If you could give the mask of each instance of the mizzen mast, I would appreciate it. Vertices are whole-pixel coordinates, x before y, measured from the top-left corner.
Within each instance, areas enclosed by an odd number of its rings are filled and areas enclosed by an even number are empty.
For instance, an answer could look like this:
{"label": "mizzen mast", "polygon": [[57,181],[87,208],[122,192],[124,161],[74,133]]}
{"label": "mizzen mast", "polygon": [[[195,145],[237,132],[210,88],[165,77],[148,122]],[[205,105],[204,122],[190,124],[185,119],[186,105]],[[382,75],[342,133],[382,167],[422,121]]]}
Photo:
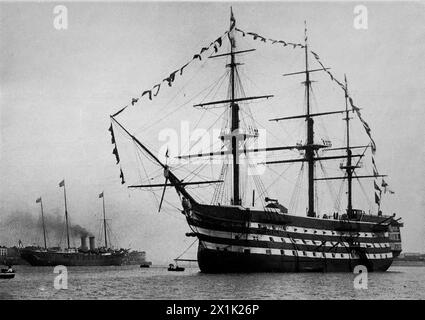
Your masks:
{"label": "mizzen mast", "polygon": [[107,239],[107,227],[106,223],[107,223],[105,207],[104,191],[102,191],[102,192],[99,196],[99,198],[102,198],[103,212],[103,220],[104,236],[105,248],[109,247],[108,246]]}
{"label": "mizzen mast", "polygon": [[350,125],[349,121],[350,121],[348,105],[348,89],[346,75],[345,77],[345,98],[346,116],[344,120],[346,121],[346,144],[347,162],[345,167],[343,166],[340,168],[346,170],[347,178],[347,186],[348,184],[347,193],[348,198],[347,205],[347,214],[350,218],[352,215],[352,178],[354,169],[358,166],[352,166],[352,152],[350,148]]}

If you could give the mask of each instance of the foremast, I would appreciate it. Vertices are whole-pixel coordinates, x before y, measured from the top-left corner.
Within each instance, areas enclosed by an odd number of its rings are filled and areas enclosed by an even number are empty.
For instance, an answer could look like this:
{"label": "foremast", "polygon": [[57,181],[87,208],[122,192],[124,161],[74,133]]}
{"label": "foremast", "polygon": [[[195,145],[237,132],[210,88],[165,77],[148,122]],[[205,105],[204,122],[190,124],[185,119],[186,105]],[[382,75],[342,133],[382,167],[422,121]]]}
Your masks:
{"label": "foremast", "polygon": [[217,58],[230,56],[230,62],[225,66],[230,68],[229,85],[228,99],[215,101],[206,102],[194,105],[194,107],[206,107],[211,105],[226,104],[226,108],[230,108],[230,134],[224,134],[220,136],[223,141],[229,139],[229,145],[228,150],[216,152],[211,152],[193,155],[181,155],[176,158],[185,159],[193,157],[209,157],[215,155],[219,156],[232,155],[232,192],[230,202],[231,205],[242,205],[242,201],[240,189],[240,154],[243,153],[268,151],[271,149],[276,150],[293,149],[295,146],[290,146],[256,149],[241,149],[240,142],[244,140],[248,137],[255,137],[258,135],[253,135],[245,132],[241,132],[240,123],[240,117],[239,113],[240,109],[238,102],[262,99],[267,99],[274,96],[272,95],[251,96],[238,98],[236,84],[238,75],[237,66],[241,64],[236,62],[236,55],[255,51],[255,49],[250,49],[237,51],[236,48],[235,34],[236,24],[232,9],[231,8],[230,21],[230,27],[227,33],[230,44],[230,52],[211,56],[208,58]]}
{"label": "foremast", "polygon": [[36,200],[37,204],[39,202],[41,207],[41,211],[42,227],[43,231],[44,247],[47,252],[47,246],[46,233],[46,229],[44,215],[43,204],[42,199],[41,197]]}

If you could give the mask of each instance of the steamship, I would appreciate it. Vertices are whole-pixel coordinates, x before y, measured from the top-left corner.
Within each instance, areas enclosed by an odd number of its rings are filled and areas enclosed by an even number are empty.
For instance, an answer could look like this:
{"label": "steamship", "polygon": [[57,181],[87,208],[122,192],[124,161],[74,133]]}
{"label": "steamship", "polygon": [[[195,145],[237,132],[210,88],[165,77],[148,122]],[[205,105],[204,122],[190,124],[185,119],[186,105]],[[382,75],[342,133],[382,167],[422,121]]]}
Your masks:
{"label": "steamship", "polygon": [[[352,272],[356,266],[364,266],[369,271],[386,271],[401,251],[400,229],[404,223],[394,214],[385,214],[381,206],[382,187],[375,182],[386,176],[378,173],[374,159],[376,146],[370,134],[370,129],[349,94],[347,81],[342,85],[320,61],[318,55],[309,49],[305,27],[305,41],[299,44],[267,38],[252,32],[246,32],[236,26],[236,20],[231,12],[230,27],[222,36],[195,55],[190,64],[205,63],[222,58],[226,60],[228,86],[227,97],[220,100],[200,103],[192,106],[202,110],[222,108],[224,120],[219,138],[221,144],[219,151],[182,155],[172,158],[190,162],[194,157],[214,160],[221,156],[224,161],[217,180],[205,178],[205,174],[200,174],[202,165],[184,174],[185,178],[178,177],[182,164],[173,166],[167,152],[164,158],[155,154],[152,147],[134,135],[120,116],[146,94],[152,101],[152,91],[157,96],[161,83],[155,86],[110,117],[111,121],[110,131],[115,155],[119,161],[115,135],[118,131],[129,138],[140,153],[164,173],[165,183],[152,183],[156,170],[149,171],[145,180],[127,187],[154,190],[163,187],[159,205],[160,212],[167,186],[173,187],[179,196],[183,214],[191,231],[185,235],[199,239],[197,258],[201,272],[210,273],[241,272]],[[288,146],[275,146],[263,148],[248,148],[259,136],[258,125],[249,107],[255,101],[255,109],[263,107],[259,101],[269,100],[273,95],[246,96],[242,86],[241,58],[258,49],[238,49],[236,43],[242,38],[256,40],[260,48],[267,44],[300,48],[304,67],[302,71],[284,74],[303,77],[305,108],[303,114],[269,119],[276,122],[285,120],[296,119],[305,121],[305,140]],[[252,202],[245,198],[250,194],[242,177],[248,170],[242,170],[243,163],[247,167],[282,165],[280,176],[285,174],[284,166],[293,163],[301,164],[300,172],[306,176],[306,215],[287,208],[276,199],[270,198],[265,187],[258,181],[261,177],[253,175],[256,180],[257,196],[252,191]],[[341,102],[345,100],[345,107],[341,110],[321,111],[312,109],[312,75],[322,73],[330,76],[333,86],[337,82],[342,89]],[[315,118],[339,115],[344,115],[344,144],[336,147],[324,140],[320,141],[315,134]],[[318,189],[322,187],[321,180],[331,183],[339,180],[346,191],[347,198],[340,196],[345,206],[321,208],[318,213]],[[364,179],[373,180],[376,211],[370,212],[355,207],[353,184]],[[356,115],[371,141],[366,145],[351,145],[350,122]],[[258,152],[269,153],[293,152],[299,157],[249,164],[249,156]],[[319,176],[317,171],[323,162],[340,170],[341,174],[336,176]],[[356,174],[369,151],[372,157],[373,173]],[[204,190],[203,185],[214,186],[211,203],[204,203],[195,192]],[[187,64],[164,80],[170,87]],[[320,65],[318,69],[311,68],[312,54]],[[217,52],[227,40],[229,44],[227,52]],[[288,195],[277,193],[278,197],[288,199]],[[334,159],[341,161],[339,168],[335,165]],[[297,184],[294,189],[305,190]],[[174,109],[171,113],[176,120],[176,114]],[[123,183],[123,172],[120,168]]]}
{"label": "steamship", "polygon": [[[48,248],[47,244],[46,233],[47,232],[44,219],[43,204],[41,197],[36,200],[36,203],[40,203],[44,243],[44,247],[27,247],[20,249],[20,254],[23,259],[33,266],[54,266],[58,265],[71,266],[118,266],[123,264],[129,250],[123,249],[116,250],[108,247],[107,226],[105,208],[104,195],[103,191],[98,197],[103,199],[103,220],[104,242],[104,247],[100,247],[96,248],[94,236],[81,235],[81,243],[80,248],[72,248],[70,245],[70,237],[66,196],[65,179],[58,185],[64,188],[65,210],[65,218],[67,242],[67,248],[63,249],[59,247]],[[89,248],[87,245],[87,236],[89,239]]]}
{"label": "steamship", "polygon": [[87,247],[87,237],[83,236],[81,238],[81,246],[78,248],[68,248],[64,249],[58,248],[48,248],[28,247],[21,249],[21,257],[33,266],[54,266],[58,265],[71,266],[118,266],[123,264],[123,261],[127,253],[127,251],[123,249],[119,250],[114,250],[102,247],[100,248],[96,248],[95,243],[95,237],[89,236],[89,247]]}

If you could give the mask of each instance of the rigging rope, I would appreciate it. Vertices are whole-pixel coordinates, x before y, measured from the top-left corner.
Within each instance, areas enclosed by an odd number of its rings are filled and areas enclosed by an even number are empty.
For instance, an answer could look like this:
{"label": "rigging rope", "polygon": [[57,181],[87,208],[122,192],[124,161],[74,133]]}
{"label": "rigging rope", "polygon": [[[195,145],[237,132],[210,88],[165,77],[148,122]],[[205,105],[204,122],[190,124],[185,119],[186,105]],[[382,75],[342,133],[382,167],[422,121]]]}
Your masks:
{"label": "rigging rope", "polygon": [[199,240],[197,239],[195,239],[189,247],[174,260],[177,260],[178,259],[190,249],[193,245],[194,244]]}

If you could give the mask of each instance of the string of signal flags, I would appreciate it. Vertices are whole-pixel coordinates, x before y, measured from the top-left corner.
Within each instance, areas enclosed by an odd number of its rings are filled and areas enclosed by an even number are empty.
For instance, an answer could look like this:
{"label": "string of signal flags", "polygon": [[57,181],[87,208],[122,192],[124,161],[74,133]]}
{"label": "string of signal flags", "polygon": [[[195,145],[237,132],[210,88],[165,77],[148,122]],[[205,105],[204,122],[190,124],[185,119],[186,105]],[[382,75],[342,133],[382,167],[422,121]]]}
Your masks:
{"label": "string of signal flags", "polygon": [[[191,59],[179,68],[172,72],[160,82],[154,85],[149,89],[143,90],[139,96],[132,98],[130,103],[125,106],[111,116],[112,119],[117,116],[130,106],[133,106],[144,98],[151,100],[159,94],[161,87],[166,83],[170,88],[176,80],[178,76],[183,76],[184,70],[190,65],[195,62],[201,61],[207,53],[213,54],[218,52],[219,48],[222,46],[224,38],[234,31],[238,32],[243,37],[250,38],[254,41],[259,41],[263,43],[296,49],[304,49],[305,45],[298,43],[287,41],[274,39],[266,37],[254,32],[247,32],[239,28],[235,27],[235,22],[233,18],[232,24],[229,30],[225,32],[219,37],[208,45],[201,48],[199,52],[195,53]],[[360,108],[355,104],[353,99],[349,94],[345,85],[340,81],[325,67],[317,53],[310,50],[310,52],[321,67],[329,76],[331,80],[337,84],[345,93],[352,108],[356,113],[370,139],[370,144],[372,152],[372,158],[376,151],[376,145],[371,133],[371,129],[367,122],[364,119],[360,111]],[[109,128],[112,137],[111,142],[114,146],[113,153],[116,158],[117,164],[120,164],[120,159],[114,134],[112,122]],[[120,166],[120,172],[121,184],[125,183],[124,177],[121,165]]]}

